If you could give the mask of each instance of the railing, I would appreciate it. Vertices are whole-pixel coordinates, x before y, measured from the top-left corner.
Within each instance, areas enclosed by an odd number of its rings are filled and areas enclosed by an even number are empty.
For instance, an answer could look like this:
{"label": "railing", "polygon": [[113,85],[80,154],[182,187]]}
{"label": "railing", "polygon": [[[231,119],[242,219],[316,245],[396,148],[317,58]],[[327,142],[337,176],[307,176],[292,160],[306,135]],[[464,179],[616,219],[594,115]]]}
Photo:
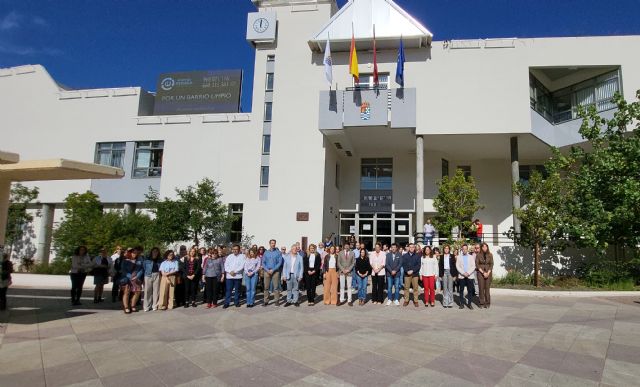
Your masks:
{"label": "railing", "polygon": [[[460,237],[468,243],[480,243],[485,242],[490,245],[511,245],[516,246],[517,244],[516,240],[510,238],[503,233],[483,233],[478,236],[469,235]],[[442,237],[437,234],[433,238],[432,246],[441,246],[447,243],[448,238],[443,236]],[[426,238],[422,232],[417,232],[413,234],[415,243],[419,243],[424,244]],[[458,238],[454,238],[456,241]]]}

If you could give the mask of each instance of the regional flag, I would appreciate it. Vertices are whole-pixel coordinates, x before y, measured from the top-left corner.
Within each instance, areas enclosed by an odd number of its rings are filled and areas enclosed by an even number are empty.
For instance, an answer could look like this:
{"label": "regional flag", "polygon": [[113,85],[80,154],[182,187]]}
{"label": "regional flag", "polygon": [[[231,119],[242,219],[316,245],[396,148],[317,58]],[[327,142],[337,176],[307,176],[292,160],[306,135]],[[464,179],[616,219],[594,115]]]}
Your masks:
{"label": "regional flag", "polygon": [[330,40],[328,36],[327,39],[324,57],[323,64],[324,62],[325,76],[331,88],[331,86],[333,81],[332,68],[332,60],[330,46]]}
{"label": "regional flag", "polygon": [[396,81],[400,86],[404,87],[404,67],[405,59],[404,48],[402,38],[401,39],[397,58]]}
{"label": "regional flag", "polygon": [[355,80],[355,83],[358,84],[359,82],[359,75],[358,62],[356,48],[354,35],[352,30],[352,36],[350,52],[349,65],[349,74],[352,75]]}
{"label": "regional flag", "polygon": [[374,86],[377,87],[379,86],[379,78],[377,60],[376,44],[375,33],[375,24],[373,27],[373,78]]}

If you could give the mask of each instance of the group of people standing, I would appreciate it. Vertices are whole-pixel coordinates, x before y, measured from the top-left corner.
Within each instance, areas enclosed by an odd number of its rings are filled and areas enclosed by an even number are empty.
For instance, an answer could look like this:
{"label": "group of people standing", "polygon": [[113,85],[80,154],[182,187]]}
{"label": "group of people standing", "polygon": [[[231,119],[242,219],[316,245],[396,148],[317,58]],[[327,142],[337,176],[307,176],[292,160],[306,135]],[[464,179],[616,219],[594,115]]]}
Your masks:
{"label": "group of people standing", "polygon": [[[371,277],[371,304],[384,304],[386,291],[386,305],[400,305],[400,292],[404,288],[403,305],[408,306],[412,300],[415,307],[419,307],[419,294],[422,286],[424,306],[435,307],[436,289],[442,289],[444,308],[451,308],[454,304],[454,286],[459,290],[459,308],[471,308],[477,283],[480,308],[490,308],[490,289],[493,266],[493,257],[486,243],[474,245],[471,252],[467,243],[453,251],[449,245],[443,245],[441,253],[438,247],[422,246],[411,243],[402,248],[394,243],[389,246],[376,243],[373,251],[368,251],[362,243],[347,242],[337,247],[328,241],[312,244],[304,251],[298,243],[291,246],[278,248],[275,240],[271,239],[268,248],[254,246],[243,249],[235,243],[229,253],[226,246],[203,248],[181,246],[177,255],[172,249],[162,252],[155,246],[145,256],[142,247],[123,249],[119,246],[111,257],[104,248],[96,258],[89,257],[85,246],[79,246],[71,260],[71,300],[73,305],[79,305],[84,282],[88,273],[94,276],[94,303],[103,302],[104,285],[112,281],[112,301],[122,300],[124,313],[138,312],[140,300],[144,311],[172,309],[176,307],[196,307],[201,301],[208,308],[216,308],[222,298],[222,308],[239,307],[243,297],[247,308],[255,307],[258,287],[262,288],[263,296],[262,307],[268,306],[273,295],[273,305],[300,305],[300,288],[306,289],[307,303],[311,306],[317,302],[316,286],[323,284],[322,302],[326,305],[353,305],[354,291],[359,305],[367,304],[369,281]],[[286,297],[282,301],[279,294],[286,288]],[[203,289],[201,300],[197,295]],[[467,292],[466,302],[464,296],[465,288]]]}

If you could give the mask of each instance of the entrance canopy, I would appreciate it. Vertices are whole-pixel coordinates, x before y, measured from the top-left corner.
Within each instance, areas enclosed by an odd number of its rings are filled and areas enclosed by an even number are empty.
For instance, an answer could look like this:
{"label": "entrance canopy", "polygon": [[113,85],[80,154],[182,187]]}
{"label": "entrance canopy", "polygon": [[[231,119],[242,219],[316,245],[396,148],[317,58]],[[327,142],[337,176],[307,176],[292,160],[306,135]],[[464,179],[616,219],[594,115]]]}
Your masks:
{"label": "entrance canopy", "polygon": [[125,173],[122,169],[90,163],[61,159],[39,160],[19,161],[19,155],[15,153],[0,151],[0,249],[4,246],[5,235],[10,195],[11,183],[18,181],[70,180],[81,179],[118,179],[123,177]]}
{"label": "entrance canopy", "polygon": [[124,176],[124,172],[122,169],[90,163],[81,162],[62,159],[51,159],[49,160],[33,160],[16,162],[9,164],[0,165],[0,180],[19,181],[63,180],[82,179],[107,179],[120,178]]}
{"label": "entrance canopy", "polygon": [[433,34],[392,0],[349,0],[308,43],[312,51],[320,52],[324,51],[327,39],[331,41],[331,48],[332,52],[349,51],[352,32],[357,44],[357,49],[373,49],[373,32],[375,24],[376,47],[378,50],[389,49],[397,49],[401,37],[406,48],[415,48],[428,47],[431,43]]}

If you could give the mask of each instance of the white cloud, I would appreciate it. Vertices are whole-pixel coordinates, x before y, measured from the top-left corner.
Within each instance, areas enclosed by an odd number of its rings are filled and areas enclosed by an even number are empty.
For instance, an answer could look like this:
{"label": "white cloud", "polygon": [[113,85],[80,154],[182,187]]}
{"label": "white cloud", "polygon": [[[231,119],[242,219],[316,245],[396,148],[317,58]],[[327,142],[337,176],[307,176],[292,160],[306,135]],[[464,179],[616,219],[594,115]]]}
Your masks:
{"label": "white cloud", "polygon": [[49,23],[43,18],[39,16],[33,16],[31,20],[34,25],[41,27],[48,27],[49,25]]}
{"label": "white cloud", "polygon": [[3,16],[5,17],[0,18],[0,30],[5,31],[18,28],[21,26],[21,19],[22,19],[21,15],[14,11],[13,11]]}
{"label": "white cloud", "polygon": [[40,48],[24,45],[17,45],[7,41],[0,39],[0,53],[11,55],[22,56],[33,56],[38,55],[55,56],[60,55],[64,52],[56,48]]}

